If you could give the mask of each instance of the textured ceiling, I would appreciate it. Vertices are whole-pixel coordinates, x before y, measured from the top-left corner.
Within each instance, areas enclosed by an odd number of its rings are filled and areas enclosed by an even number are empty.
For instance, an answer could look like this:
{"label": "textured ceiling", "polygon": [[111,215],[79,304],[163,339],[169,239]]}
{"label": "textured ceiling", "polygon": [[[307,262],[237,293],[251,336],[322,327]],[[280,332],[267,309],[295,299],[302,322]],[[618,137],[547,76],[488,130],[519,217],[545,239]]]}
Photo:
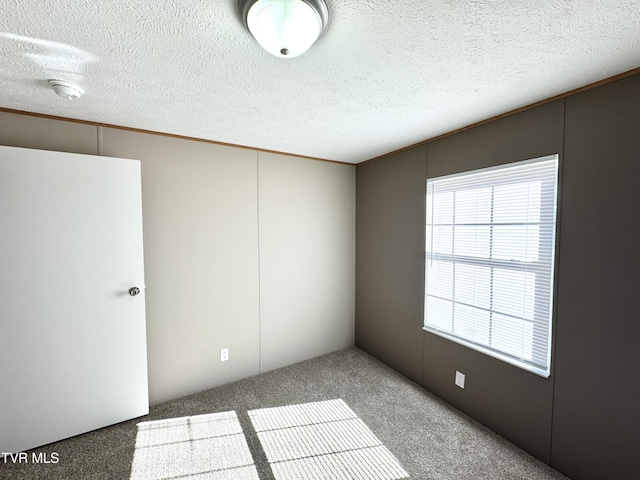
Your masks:
{"label": "textured ceiling", "polygon": [[[306,54],[293,59],[279,59],[262,50],[244,27],[238,15],[235,0],[168,0],[124,1],[50,0],[2,0],[0,7],[0,107],[207,139],[221,142],[352,163],[356,163],[640,66],[640,0],[369,0],[353,1],[327,0],[331,21],[326,32]],[[69,101],[56,96],[46,82],[51,78],[78,82],[87,92],[81,100]]]}

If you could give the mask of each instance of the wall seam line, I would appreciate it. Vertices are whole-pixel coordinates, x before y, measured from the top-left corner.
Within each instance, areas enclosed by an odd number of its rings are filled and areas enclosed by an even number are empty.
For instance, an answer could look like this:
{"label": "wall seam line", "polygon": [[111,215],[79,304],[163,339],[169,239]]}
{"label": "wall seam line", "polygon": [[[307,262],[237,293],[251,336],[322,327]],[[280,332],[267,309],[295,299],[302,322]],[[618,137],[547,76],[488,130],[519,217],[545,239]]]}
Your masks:
{"label": "wall seam line", "polygon": [[[422,328],[424,326],[425,316],[425,301],[426,279],[426,254],[424,244],[422,249],[423,255],[423,270],[422,277],[423,281],[422,296],[422,307],[421,332],[422,347],[421,354],[422,352],[421,367],[421,383],[424,389],[426,388],[425,383],[425,337],[426,333]],[[428,177],[428,162],[429,154],[428,156],[429,145],[425,144],[424,172],[423,185],[426,189],[426,184]],[[425,233],[425,244],[426,242],[426,191],[423,200],[423,204],[425,208],[423,212],[422,219],[424,221],[423,230]]]}
{"label": "wall seam line", "polygon": [[101,126],[97,126],[97,153],[99,156],[103,156],[103,131]]}
{"label": "wall seam line", "polygon": [[557,325],[558,311],[557,304],[559,284],[558,277],[560,277],[558,255],[559,255],[562,230],[562,211],[563,193],[562,195],[564,177],[563,173],[565,161],[566,131],[566,108],[567,98],[563,98],[563,111],[561,156],[559,168],[559,189],[556,224],[556,244],[555,248],[556,252],[555,267],[556,271],[554,281],[554,307],[553,328],[553,355],[552,359],[553,365],[553,375],[551,391],[551,408],[549,438],[549,465],[553,467],[553,436],[554,424],[555,402],[557,353]]}
{"label": "wall seam line", "polygon": [[260,159],[260,151],[256,149],[256,192],[257,232],[257,246],[258,276],[258,353],[259,357],[258,360],[259,374],[263,373],[262,358],[262,345],[263,341],[262,334],[262,313],[261,290],[262,286],[261,271],[262,266],[261,259],[261,249],[260,232],[261,228],[260,213],[260,177],[259,173]]}

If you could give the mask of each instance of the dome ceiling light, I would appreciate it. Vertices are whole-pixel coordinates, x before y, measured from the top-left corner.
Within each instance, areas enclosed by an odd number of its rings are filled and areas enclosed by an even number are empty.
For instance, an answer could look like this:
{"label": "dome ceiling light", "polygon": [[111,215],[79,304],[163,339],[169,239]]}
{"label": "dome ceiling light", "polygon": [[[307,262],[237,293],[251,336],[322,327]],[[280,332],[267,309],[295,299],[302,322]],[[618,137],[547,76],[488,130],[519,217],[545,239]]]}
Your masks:
{"label": "dome ceiling light", "polygon": [[307,51],[316,41],[326,28],[328,21],[328,10],[324,0],[239,0],[240,13],[245,24],[258,43],[268,52],[278,57],[285,58],[293,58]]}
{"label": "dome ceiling light", "polygon": [[51,79],[47,81],[53,89],[57,95],[67,99],[72,100],[80,98],[84,93],[83,89],[77,85],[65,81],[59,80]]}

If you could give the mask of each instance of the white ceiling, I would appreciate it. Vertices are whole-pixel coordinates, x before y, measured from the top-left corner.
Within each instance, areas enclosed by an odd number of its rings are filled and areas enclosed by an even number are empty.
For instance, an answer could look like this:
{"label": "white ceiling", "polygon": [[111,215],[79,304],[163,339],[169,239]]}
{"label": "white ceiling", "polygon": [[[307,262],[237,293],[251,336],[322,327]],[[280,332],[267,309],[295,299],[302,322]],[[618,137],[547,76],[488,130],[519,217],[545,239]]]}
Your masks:
{"label": "white ceiling", "polygon": [[[327,0],[331,18],[327,31],[307,53],[294,59],[279,59],[262,50],[243,26],[234,0],[150,0],[128,1],[50,0],[1,0],[0,9],[0,107],[187,136],[300,155],[357,163],[640,66],[640,0]],[[56,96],[46,82],[51,78],[78,82],[87,92],[81,100],[69,101]]]}

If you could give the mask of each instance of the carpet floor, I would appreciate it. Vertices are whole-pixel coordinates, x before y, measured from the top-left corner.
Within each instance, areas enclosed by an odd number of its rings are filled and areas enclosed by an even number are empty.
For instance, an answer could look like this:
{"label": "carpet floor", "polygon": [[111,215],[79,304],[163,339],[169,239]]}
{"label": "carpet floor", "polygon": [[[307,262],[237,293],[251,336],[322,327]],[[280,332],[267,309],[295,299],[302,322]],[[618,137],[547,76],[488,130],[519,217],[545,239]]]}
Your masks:
{"label": "carpet floor", "polygon": [[[342,445],[347,441],[326,430],[319,412],[330,411],[327,415],[344,415],[330,420],[351,433],[361,429],[368,442],[363,448],[356,443],[353,450],[341,451],[334,455],[346,470],[335,474],[335,478],[364,478],[381,479],[402,478],[391,473],[386,476],[371,469],[372,460],[359,460],[365,467],[369,465],[369,477],[349,476],[349,463],[363,454],[382,452],[398,472],[405,472],[414,480],[446,479],[529,480],[558,480],[566,477],[463,414],[356,347],[351,348],[150,407],[149,415],[47,445],[27,452],[43,459],[57,459],[57,463],[13,463],[0,457],[0,479],[23,480],[57,479],[72,480],[126,480],[145,477],[145,468],[158,467],[158,462],[171,463],[167,458],[173,456],[184,463],[185,455],[175,453],[185,446],[178,440],[188,423],[189,435],[216,430],[221,434],[202,433],[207,451],[217,451],[227,458],[233,457],[230,465],[216,472],[200,473],[188,469],[163,471],[156,469],[150,478],[170,478],[178,480],[235,479],[281,480],[287,471],[313,468],[316,473],[307,477],[298,472],[290,478],[321,478],[322,468],[335,468],[322,463],[329,457],[312,453],[305,459],[297,460],[287,457],[300,440],[287,440],[292,428],[298,429],[302,436],[324,432],[335,445]],[[256,426],[256,415],[278,413],[281,422],[288,422],[287,418],[302,415],[316,418],[311,426],[304,418],[277,430]],[[143,448],[150,448],[157,454],[156,461],[141,456]],[[322,447],[322,441],[308,441],[311,449],[339,447]],[[281,410],[264,410],[298,404],[310,405]],[[288,461],[274,464],[281,457]],[[352,427],[343,422],[359,423]],[[282,441],[289,445],[283,450]]]}

